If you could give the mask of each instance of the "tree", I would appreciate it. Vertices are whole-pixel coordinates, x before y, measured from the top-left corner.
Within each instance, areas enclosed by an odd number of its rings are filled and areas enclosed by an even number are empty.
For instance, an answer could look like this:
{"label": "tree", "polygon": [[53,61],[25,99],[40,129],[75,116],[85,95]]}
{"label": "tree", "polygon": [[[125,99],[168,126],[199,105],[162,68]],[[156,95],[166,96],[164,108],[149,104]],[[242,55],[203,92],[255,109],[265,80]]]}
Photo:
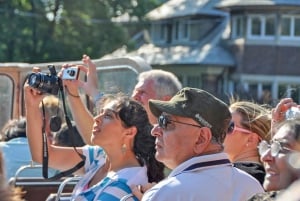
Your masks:
{"label": "tree", "polygon": [[27,62],[34,63],[38,62],[78,60],[84,52],[94,58],[98,58],[114,50],[127,43],[130,37],[128,29],[124,24],[112,22],[112,18],[128,13],[131,16],[136,16],[140,25],[143,25],[143,18],[144,14],[159,4],[157,0],[90,0],[88,1],[76,0],[0,0],[0,29],[2,33],[0,35],[0,62]]}

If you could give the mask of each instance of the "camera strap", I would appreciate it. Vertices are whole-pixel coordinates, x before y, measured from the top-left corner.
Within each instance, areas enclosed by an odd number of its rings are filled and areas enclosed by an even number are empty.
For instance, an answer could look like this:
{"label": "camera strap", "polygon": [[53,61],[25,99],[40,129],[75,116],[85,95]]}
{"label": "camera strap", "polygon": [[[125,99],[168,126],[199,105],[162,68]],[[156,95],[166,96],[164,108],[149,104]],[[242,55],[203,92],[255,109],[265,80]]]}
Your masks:
{"label": "camera strap", "polygon": [[[79,169],[84,166],[86,157],[83,154],[79,153],[75,146],[73,146],[73,147],[75,151],[83,161],[80,162],[72,168],[65,171],[63,171],[49,178],[48,175],[48,148],[47,135],[45,131],[46,122],[45,115],[45,110],[43,101],[42,101],[43,121],[42,131],[43,137],[43,163],[42,168],[43,166],[43,177],[46,179],[50,181],[53,181],[61,178],[62,177],[68,176]],[[59,78],[60,93],[61,91],[63,106],[65,117],[66,123],[71,132],[71,133],[75,133],[71,122],[69,117],[68,117],[65,103],[65,99],[62,85],[61,81]]]}

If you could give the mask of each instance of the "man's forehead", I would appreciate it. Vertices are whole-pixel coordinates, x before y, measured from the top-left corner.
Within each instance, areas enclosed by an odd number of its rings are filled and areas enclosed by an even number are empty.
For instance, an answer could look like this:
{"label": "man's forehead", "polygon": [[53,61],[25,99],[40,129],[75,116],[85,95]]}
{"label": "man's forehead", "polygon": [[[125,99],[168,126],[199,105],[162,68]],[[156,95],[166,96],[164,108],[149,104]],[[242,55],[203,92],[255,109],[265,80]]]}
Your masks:
{"label": "man's forehead", "polygon": [[103,109],[111,110],[115,110],[117,102],[116,100],[113,100],[109,102],[104,105]]}
{"label": "man's forehead", "polygon": [[150,78],[146,79],[143,79],[139,80],[136,86],[141,87],[148,87],[153,85],[154,84],[154,80]]}

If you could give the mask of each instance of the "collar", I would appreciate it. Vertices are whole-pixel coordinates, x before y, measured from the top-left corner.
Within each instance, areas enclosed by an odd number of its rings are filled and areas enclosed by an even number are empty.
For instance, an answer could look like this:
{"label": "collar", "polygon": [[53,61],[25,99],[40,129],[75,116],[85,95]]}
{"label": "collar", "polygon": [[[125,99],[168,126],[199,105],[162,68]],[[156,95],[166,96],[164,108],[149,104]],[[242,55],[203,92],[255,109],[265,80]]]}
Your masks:
{"label": "collar", "polygon": [[182,163],[173,170],[169,175],[169,177],[172,177],[185,172],[189,172],[198,171],[205,168],[211,167],[224,166],[228,166],[228,165],[232,166],[232,164],[229,160],[227,155],[224,153],[216,153],[218,154],[201,155],[203,156],[194,157]]}

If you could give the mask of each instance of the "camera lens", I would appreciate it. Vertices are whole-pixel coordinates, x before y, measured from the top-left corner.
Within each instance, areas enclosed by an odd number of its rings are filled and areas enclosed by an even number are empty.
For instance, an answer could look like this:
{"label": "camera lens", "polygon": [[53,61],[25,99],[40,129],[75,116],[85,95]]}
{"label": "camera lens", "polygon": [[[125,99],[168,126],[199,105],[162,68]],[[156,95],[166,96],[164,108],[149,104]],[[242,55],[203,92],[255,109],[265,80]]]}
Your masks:
{"label": "camera lens", "polygon": [[32,73],[29,78],[28,81],[28,82],[31,87],[37,88],[39,85],[41,81],[41,77],[40,74],[36,73]]}
{"label": "camera lens", "polygon": [[75,75],[75,71],[73,70],[68,70],[67,72],[70,76],[74,76]]}

